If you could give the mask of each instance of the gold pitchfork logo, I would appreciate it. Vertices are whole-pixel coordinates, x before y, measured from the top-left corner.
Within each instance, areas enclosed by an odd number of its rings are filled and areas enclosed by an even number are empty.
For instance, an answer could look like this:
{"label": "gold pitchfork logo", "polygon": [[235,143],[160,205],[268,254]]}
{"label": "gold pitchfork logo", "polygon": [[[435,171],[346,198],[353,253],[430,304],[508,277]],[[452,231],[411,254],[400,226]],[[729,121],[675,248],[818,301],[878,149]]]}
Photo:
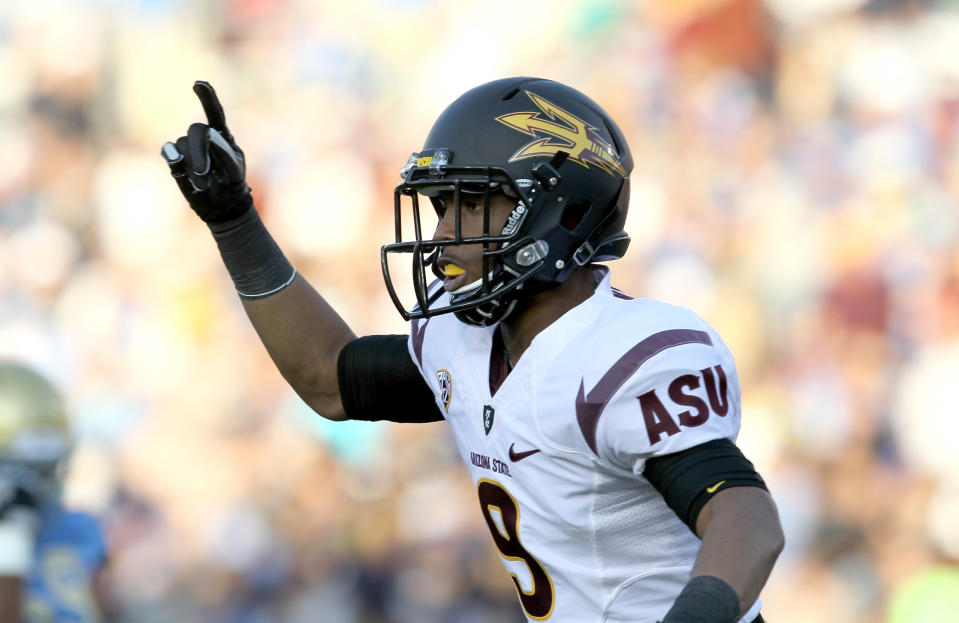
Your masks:
{"label": "gold pitchfork logo", "polygon": [[600,136],[597,129],[575,116],[534,93],[526,91],[526,95],[539,108],[539,112],[515,112],[496,117],[496,121],[535,138],[512,155],[509,162],[527,158],[551,156],[560,150],[568,151],[570,160],[588,168],[592,165],[596,166],[610,174],[627,175],[614,148]]}

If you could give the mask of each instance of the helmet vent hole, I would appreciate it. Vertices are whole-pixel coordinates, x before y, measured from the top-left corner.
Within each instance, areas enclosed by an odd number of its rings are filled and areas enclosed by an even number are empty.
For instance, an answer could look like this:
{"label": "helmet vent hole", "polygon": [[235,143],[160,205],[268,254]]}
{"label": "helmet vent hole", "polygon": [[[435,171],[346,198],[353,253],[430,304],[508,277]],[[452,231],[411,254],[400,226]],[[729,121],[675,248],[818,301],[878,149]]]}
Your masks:
{"label": "helmet vent hole", "polygon": [[511,99],[516,95],[519,93],[520,89],[517,87],[512,89],[508,92],[502,97],[502,101],[506,101]]}
{"label": "helmet vent hole", "polygon": [[560,225],[568,231],[573,232],[582,222],[590,206],[590,203],[576,203],[567,205],[560,220]]}

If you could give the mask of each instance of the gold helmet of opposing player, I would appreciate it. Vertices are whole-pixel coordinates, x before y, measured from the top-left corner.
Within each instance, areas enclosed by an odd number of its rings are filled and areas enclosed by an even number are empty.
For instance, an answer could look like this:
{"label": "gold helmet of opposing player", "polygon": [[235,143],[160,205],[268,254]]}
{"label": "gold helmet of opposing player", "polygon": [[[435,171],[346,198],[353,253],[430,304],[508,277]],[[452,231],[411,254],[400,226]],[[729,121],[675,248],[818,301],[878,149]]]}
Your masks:
{"label": "gold helmet of opposing player", "polygon": [[0,361],[0,463],[18,463],[45,472],[51,472],[70,450],[69,428],[63,398],[51,383],[37,372],[21,364],[9,361]]}

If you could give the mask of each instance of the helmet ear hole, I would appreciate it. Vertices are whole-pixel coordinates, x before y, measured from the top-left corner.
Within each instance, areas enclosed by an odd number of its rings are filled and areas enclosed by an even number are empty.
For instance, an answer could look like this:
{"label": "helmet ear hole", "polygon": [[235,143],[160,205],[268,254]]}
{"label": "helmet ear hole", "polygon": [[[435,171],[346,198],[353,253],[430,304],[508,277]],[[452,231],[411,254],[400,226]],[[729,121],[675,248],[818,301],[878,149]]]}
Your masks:
{"label": "helmet ear hole", "polygon": [[580,202],[567,205],[564,210],[560,220],[560,225],[569,232],[575,232],[576,228],[581,224],[591,205],[585,202]]}

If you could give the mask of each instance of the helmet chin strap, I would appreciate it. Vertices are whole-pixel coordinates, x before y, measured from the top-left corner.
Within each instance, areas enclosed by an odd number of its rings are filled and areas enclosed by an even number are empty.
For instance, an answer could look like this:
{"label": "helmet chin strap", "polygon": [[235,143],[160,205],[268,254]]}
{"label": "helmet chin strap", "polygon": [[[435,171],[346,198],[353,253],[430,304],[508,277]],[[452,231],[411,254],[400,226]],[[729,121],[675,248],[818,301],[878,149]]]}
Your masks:
{"label": "helmet chin strap", "polygon": [[[449,293],[452,295],[459,295],[468,293],[474,290],[482,285],[483,278],[481,277],[473,282],[472,282],[454,290]],[[493,273],[491,270],[486,277],[491,281],[493,277]]]}
{"label": "helmet chin strap", "polygon": [[496,323],[501,321],[508,317],[516,307],[517,301],[514,299],[504,304],[500,303],[488,303],[469,309],[454,312],[454,314],[460,321],[473,326],[491,326]]}

